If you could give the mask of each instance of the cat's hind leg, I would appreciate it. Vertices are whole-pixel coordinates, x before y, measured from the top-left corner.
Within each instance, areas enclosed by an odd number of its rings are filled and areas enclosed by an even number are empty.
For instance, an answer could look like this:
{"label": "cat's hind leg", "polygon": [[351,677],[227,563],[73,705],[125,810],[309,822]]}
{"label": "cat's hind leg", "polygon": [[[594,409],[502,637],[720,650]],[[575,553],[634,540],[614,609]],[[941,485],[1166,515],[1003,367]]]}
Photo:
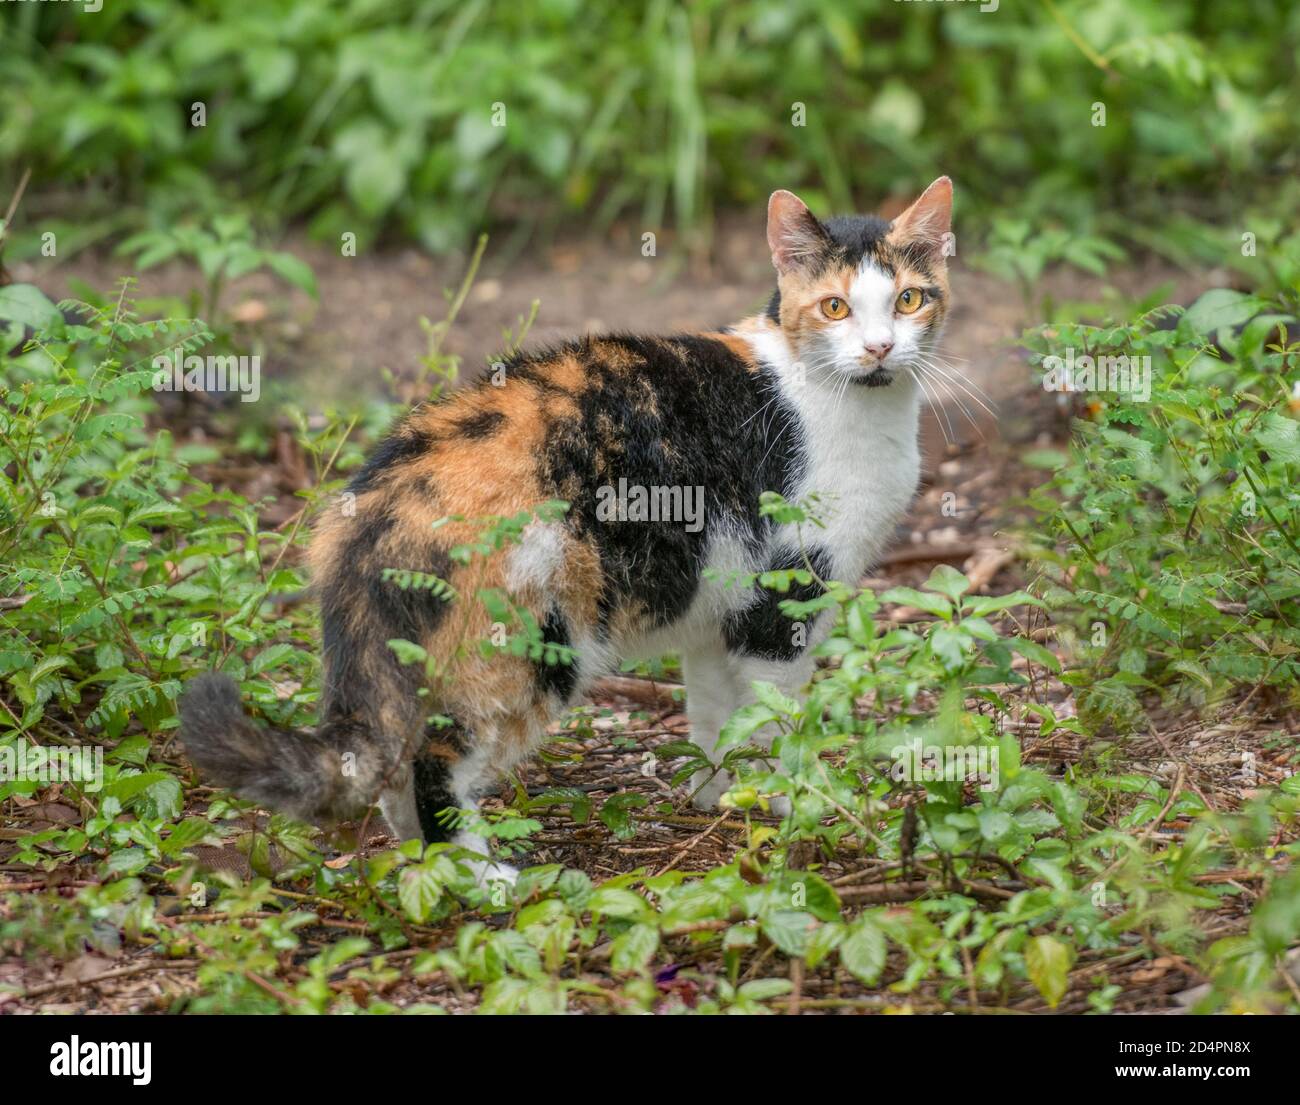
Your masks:
{"label": "cat's hind leg", "polygon": [[[479,800],[500,778],[500,773],[492,764],[486,751],[478,750],[461,760],[449,776],[451,791],[459,808],[477,809]],[[481,886],[500,881],[513,886],[519,874],[518,869],[509,864],[493,858],[489,843],[481,836],[463,829],[456,832],[452,840],[472,856],[469,862]]]}
{"label": "cat's hind leg", "polygon": [[472,831],[454,828],[454,810],[476,810],[479,801],[500,777],[500,768],[493,753],[500,743],[490,734],[481,737],[476,733],[472,739],[460,729],[453,729],[429,742],[415,760],[413,797],[426,842],[451,841],[471,855],[466,862],[482,886],[502,881],[512,886],[519,872],[512,865],[493,859],[487,840]]}
{"label": "cat's hind leg", "polygon": [[408,770],[400,781],[391,786],[381,795],[379,803],[381,811],[394,836],[401,842],[416,839],[424,839],[416,798],[413,773]]}

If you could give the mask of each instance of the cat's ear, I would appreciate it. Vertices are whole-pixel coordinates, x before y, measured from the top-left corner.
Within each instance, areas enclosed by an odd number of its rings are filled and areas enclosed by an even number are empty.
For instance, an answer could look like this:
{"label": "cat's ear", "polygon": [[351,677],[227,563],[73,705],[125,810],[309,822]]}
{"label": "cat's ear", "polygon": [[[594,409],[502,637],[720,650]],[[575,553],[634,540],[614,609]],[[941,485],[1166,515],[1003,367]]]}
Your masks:
{"label": "cat's ear", "polygon": [[780,274],[800,266],[820,253],[827,244],[828,240],[825,230],[809,209],[799,198],[789,191],[779,190],[771,195],[768,206],[767,237],[773,263]]}
{"label": "cat's ear", "polygon": [[941,256],[946,256],[950,236],[952,197],[952,181],[946,176],[941,176],[933,182],[911,206],[894,220],[889,231],[889,239],[899,245],[914,244]]}

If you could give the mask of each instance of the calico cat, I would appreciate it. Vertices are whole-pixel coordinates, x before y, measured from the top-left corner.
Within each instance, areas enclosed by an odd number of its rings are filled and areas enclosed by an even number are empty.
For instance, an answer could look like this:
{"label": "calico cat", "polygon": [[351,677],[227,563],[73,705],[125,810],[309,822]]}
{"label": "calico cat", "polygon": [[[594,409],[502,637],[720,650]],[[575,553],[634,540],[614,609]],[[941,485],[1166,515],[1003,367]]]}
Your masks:
{"label": "calico cat", "polygon": [[[501,774],[536,748],[553,720],[622,659],[678,652],[683,660],[691,738],[711,754],[721,726],[761,678],[793,693],[809,680],[829,615],[803,627],[781,613],[780,598],[811,598],[818,584],[785,594],[726,584],[738,574],[804,566],[805,554],[819,579],[858,580],[878,556],[910,503],[919,478],[918,421],[925,370],[950,304],[945,262],[953,190],[943,176],[892,223],[867,215],[819,221],[794,194],[778,190],[769,201],[767,235],[778,284],[765,313],[716,332],[665,337],[593,336],[508,361],[503,373],[410,413],[375,450],[350,484],[349,510],[333,508],[319,521],[309,556],[323,617],[323,703],[315,732],[283,732],[255,725],[243,713],[237,686],[226,676],[205,673],[189,681],[181,704],[183,744],[203,776],[250,799],[309,821],[357,817],[377,801],[398,838],[447,839],[443,810],[470,807]],[[493,629],[484,605],[471,599],[483,588],[500,589],[534,617],[546,640],[571,649],[572,664],[549,664],[473,647]],[[479,538],[484,518],[513,516],[555,499],[570,503],[567,513],[529,523],[516,542],[468,563],[453,562],[448,550]],[[830,504],[829,516],[801,553],[791,529],[759,516],[759,498],[774,489],[793,502],[815,490]],[[422,665],[402,665],[387,641],[410,640],[445,662],[446,676],[430,685]],[[384,569],[409,569],[446,579],[461,597],[450,604],[433,589],[396,587]],[[721,772],[695,779],[695,804],[712,807],[731,783]],[[682,517],[646,521],[625,501],[634,494],[673,507]],[[483,854],[480,838],[457,841]]]}

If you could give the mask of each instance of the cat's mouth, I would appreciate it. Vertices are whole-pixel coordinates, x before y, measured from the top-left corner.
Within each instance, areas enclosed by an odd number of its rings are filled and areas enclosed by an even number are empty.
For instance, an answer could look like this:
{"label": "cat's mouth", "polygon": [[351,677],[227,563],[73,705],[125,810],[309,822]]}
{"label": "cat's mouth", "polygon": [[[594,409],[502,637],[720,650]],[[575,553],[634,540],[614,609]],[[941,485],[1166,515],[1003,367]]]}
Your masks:
{"label": "cat's mouth", "polygon": [[876,387],[887,386],[893,383],[895,377],[891,370],[882,366],[878,366],[872,370],[855,374],[851,378],[853,383],[869,387]]}

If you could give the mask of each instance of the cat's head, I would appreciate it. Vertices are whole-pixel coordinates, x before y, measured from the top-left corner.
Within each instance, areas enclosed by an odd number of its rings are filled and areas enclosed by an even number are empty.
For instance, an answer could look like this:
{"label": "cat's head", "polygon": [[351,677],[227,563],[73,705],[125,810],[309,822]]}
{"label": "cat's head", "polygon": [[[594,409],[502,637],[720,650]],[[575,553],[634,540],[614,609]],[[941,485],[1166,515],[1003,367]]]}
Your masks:
{"label": "cat's head", "polygon": [[778,275],[778,290],[769,307],[769,316],[780,325],[794,353],[811,378],[850,380],[868,386],[890,385],[898,373],[924,361],[938,339],[949,301],[946,256],[950,251],[952,183],[946,175],[934,181],[910,207],[891,222],[872,216],[848,216],[819,221],[799,198],[787,191],[775,191],[768,204],[767,238]]}

